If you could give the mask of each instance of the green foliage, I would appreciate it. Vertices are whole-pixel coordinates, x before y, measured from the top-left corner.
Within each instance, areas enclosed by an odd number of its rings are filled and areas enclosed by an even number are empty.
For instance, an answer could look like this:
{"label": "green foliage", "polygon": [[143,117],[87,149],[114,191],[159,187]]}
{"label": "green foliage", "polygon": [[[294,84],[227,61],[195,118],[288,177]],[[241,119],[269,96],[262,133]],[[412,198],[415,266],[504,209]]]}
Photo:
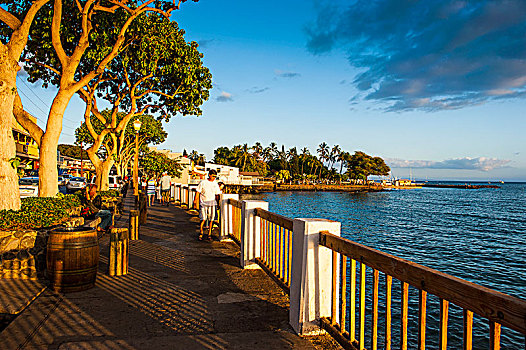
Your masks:
{"label": "green foliage", "polygon": [[382,158],[378,157],[372,157],[360,151],[356,151],[354,155],[350,156],[347,161],[348,169],[347,173],[350,178],[355,179],[360,179],[367,180],[368,176],[373,175],[377,175],[384,176],[389,174],[390,169],[385,163]]}
{"label": "green foliage", "polygon": [[111,190],[105,191],[99,191],[98,194],[102,197],[118,197],[120,196],[120,192],[116,190],[112,189]]}
{"label": "green foliage", "polygon": [[9,161],[13,169],[17,169],[20,164],[21,160],[19,157],[16,157],[9,159]]}
{"label": "green foliage", "polygon": [[[239,167],[241,171],[256,171],[265,176],[269,171],[277,179],[286,180],[317,181],[324,179],[330,182],[340,182],[346,178],[365,179],[371,175],[387,176],[391,170],[380,157],[372,157],[362,152],[356,152],[353,156],[341,149],[339,145],[331,147],[326,143],[322,141],[317,150],[319,157],[311,154],[305,146],[299,153],[295,146],[287,150],[282,145],[280,150],[274,141],[268,147],[263,148],[259,142],[250,148],[247,144],[235,146],[231,149],[223,146],[215,149],[213,162],[217,164]],[[347,168],[347,173],[342,175],[343,167]],[[339,171],[333,167],[338,161]]]}
{"label": "green foliage", "polygon": [[142,156],[140,160],[140,164],[143,169],[149,176],[153,176],[157,177],[161,175],[165,171],[171,176],[180,176],[181,165],[179,165],[178,161],[169,158],[165,155],[161,153],[157,152],[150,152]]}
{"label": "green foliage", "polygon": [[63,195],[55,197],[30,197],[21,199],[21,209],[17,211],[11,210],[4,210],[0,211],[0,230],[19,229],[31,229],[43,228],[57,225],[63,222],[69,217],[68,210],[81,205],[79,197],[75,195]]}
{"label": "green foliage", "polygon": [[[141,121],[140,136],[143,142],[141,151],[146,152],[148,144],[158,144],[164,142],[168,134],[165,132],[161,121],[155,119],[152,115],[142,115],[136,116],[133,120],[138,119]],[[82,123],[75,131],[76,142],[82,142],[88,145],[94,144],[94,140],[86,127],[86,123]],[[133,128],[133,122],[127,124],[125,131],[125,135],[123,148],[133,144],[135,139],[135,131]],[[106,127],[98,118],[91,118],[92,124],[97,134],[101,134]],[[111,122],[111,110],[104,110],[101,114],[106,120],[108,124]],[[103,141],[111,148],[113,140],[108,134]],[[117,123],[121,122],[125,115],[125,113],[118,112],[117,115]]]}
{"label": "green foliage", "polygon": [[[81,158],[81,147],[79,146],[67,144],[59,144],[58,146],[58,150],[61,154],[62,156],[66,156],[74,158],[79,159]],[[84,159],[88,159],[87,151],[83,150],[82,151],[82,157]]]}
{"label": "green foliage", "polygon": [[[203,56],[198,50],[198,46],[196,42],[187,43],[184,37],[185,31],[179,28],[177,23],[169,20],[156,13],[148,13],[137,18],[127,33],[127,44],[118,56],[111,62],[103,76],[107,80],[98,86],[98,96],[107,100],[113,104],[116,95],[123,95],[118,108],[129,111],[132,106],[132,94],[136,97],[137,109],[147,108],[150,113],[159,112],[158,117],[166,120],[178,113],[185,115],[202,115],[200,107],[209,97],[209,91],[212,87],[210,71],[203,64],[202,60]],[[137,90],[132,92],[131,88],[137,83]]]}

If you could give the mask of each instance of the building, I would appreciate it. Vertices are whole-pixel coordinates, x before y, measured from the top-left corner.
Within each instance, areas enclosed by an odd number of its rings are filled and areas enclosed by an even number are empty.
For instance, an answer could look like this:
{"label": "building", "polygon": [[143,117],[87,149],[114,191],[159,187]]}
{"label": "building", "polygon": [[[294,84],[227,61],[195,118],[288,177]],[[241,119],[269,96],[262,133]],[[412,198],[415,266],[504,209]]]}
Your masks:
{"label": "building", "polygon": [[149,151],[157,152],[166,155],[169,159],[173,159],[179,162],[179,164],[183,168],[180,170],[181,174],[179,177],[172,177],[172,182],[185,184],[189,183],[192,177],[193,164],[191,160],[183,155],[183,153],[177,152],[171,152],[170,150],[162,149],[157,149],[157,147],[149,146]]}
{"label": "building", "polygon": [[239,181],[241,185],[258,185],[263,184],[264,181],[264,177],[257,172],[239,172]]}
{"label": "building", "polygon": [[211,163],[205,163],[205,171],[207,172],[213,169],[217,171],[218,177],[218,181],[221,181],[226,184],[240,184],[240,175],[239,168],[230,166]]}
{"label": "building", "polygon": [[[13,135],[16,146],[16,156],[20,159],[19,170],[31,170],[38,169],[39,165],[39,149],[36,143],[30,135],[13,117],[12,128]],[[31,116],[30,117],[35,124],[36,122],[36,118]]]}

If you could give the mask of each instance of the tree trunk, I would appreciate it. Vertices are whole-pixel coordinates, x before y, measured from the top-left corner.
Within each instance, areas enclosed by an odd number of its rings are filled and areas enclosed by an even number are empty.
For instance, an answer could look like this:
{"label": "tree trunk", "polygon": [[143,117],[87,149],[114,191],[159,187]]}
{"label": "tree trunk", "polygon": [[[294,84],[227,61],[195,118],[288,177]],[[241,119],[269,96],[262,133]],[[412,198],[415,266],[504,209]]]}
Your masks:
{"label": "tree trunk", "polygon": [[101,166],[96,169],[97,178],[96,181],[97,186],[99,191],[105,191],[109,190],[109,174],[111,169],[114,164],[114,161],[112,157],[108,157],[108,158],[103,161],[102,160]]}
{"label": "tree trunk", "polygon": [[17,62],[13,62],[9,57],[6,46],[0,44],[0,210],[7,209],[20,210],[20,196],[19,192],[17,170],[12,167],[10,160],[16,156],[16,145],[13,136],[12,128],[14,120],[13,109],[16,87],[16,74],[19,69]]}
{"label": "tree trunk", "polygon": [[107,191],[109,188],[109,173],[114,163],[113,157],[108,157],[107,159],[103,160],[100,159],[93,147],[90,147],[87,151],[88,156],[95,168],[96,178],[95,183],[97,186],[98,191]]}
{"label": "tree trunk", "polygon": [[58,192],[58,180],[57,151],[59,138],[61,133],[63,116],[66,108],[73,94],[66,90],[59,90],[53,102],[50,110],[46,127],[46,131],[42,138],[40,151],[39,188],[39,196],[44,197],[54,197]]}

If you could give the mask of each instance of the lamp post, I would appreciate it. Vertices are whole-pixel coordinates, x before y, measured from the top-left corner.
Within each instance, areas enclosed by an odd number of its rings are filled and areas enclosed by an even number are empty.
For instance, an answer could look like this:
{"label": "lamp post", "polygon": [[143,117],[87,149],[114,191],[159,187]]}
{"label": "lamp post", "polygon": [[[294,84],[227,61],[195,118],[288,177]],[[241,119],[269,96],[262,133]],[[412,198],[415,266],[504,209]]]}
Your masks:
{"label": "lamp post", "polygon": [[134,165],[133,172],[134,186],[135,208],[136,210],[138,206],[138,198],[139,194],[138,189],[139,185],[138,176],[138,138],[139,132],[141,125],[141,121],[137,118],[133,123],[134,130],[136,131],[135,138],[135,146]]}

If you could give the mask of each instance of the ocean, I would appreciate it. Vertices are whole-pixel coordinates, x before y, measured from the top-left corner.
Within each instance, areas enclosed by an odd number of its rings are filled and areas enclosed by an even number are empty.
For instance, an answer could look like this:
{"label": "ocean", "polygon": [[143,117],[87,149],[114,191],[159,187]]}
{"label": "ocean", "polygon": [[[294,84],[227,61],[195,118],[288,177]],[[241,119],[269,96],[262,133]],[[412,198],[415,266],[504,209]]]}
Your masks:
{"label": "ocean", "polygon": [[[504,183],[497,189],[488,188],[478,189],[428,188],[355,194],[335,192],[276,192],[242,197],[269,201],[269,210],[291,218],[324,218],[342,222],[342,236],[368,246],[412,261],[522,299],[526,299],[526,183]],[[438,301],[430,297],[428,303],[428,343],[431,348],[435,348],[438,337],[437,323],[438,317],[437,309]],[[462,338],[461,329],[461,308],[450,307],[450,329],[448,343],[453,348],[459,345]],[[410,344],[416,341],[418,290],[410,287]],[[488,323],[476,317],[474,323],[474,334],[475,348],[487,348]],[[524,337],[503,327],[502,349],[524,349]],[[393,284],[393,298],[397,297],[400,287]],[[396,317],[396,309],[398,305],[393,303],[393,317]],[[396,341],[396,329],[392,329]]]}

